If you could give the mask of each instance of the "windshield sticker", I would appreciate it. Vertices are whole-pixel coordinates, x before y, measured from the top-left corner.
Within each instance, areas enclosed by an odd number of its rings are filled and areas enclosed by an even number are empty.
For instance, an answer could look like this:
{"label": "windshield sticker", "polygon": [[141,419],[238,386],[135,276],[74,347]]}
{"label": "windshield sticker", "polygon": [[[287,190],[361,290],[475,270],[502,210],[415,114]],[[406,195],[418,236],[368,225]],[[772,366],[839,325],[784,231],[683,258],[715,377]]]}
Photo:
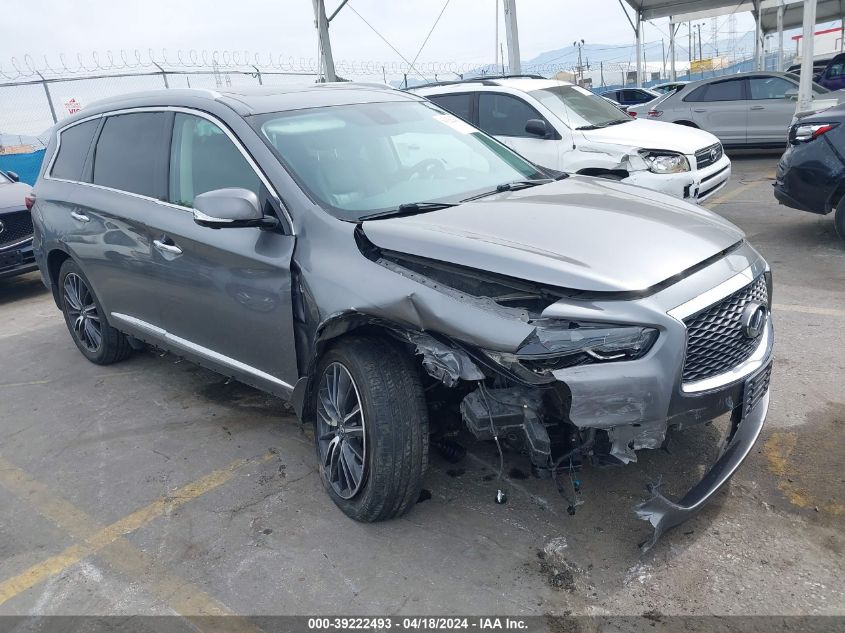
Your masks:
{"label": "windshield sticker", "polygon": [[461,119],[450,114],[437,114],[432,117],[438,121],[446,125],[463,134],[470,134],[476,131],[473,127]]}

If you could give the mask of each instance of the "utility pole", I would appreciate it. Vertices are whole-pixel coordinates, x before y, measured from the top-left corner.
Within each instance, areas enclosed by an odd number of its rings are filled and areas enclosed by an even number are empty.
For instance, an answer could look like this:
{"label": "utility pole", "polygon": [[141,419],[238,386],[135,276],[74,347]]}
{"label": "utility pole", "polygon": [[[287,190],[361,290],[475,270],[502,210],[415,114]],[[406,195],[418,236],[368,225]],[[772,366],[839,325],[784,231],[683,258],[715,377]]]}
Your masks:
{"label": "utility pole", "polygon": [[817,8],[817,0],[805,0],[803,8],[803,32],[798,102],[796,108],[796,115],[810,110],[813,97],[812,90],[812,82],[814,55],[814,36]]}
{"label": "utility pole", "polygon": [[499,51],[500,47],[499,42],[499,0],[494,0],[495,10],[495,31],[494,54],[494,60],[493,69],[495,70],[498,65],[499,59]]}
{"label": "utility pole", "polygon": [[324,0],[312,0],[314,10],[316,27],[318,31],[319,44],[321,55],[321,65],[327,82],[337,82],[328,29],[329,21],[326,15]]}
{"label": "utility pole", "polygon": [[578,82],[578,84],[583,86],[584,78],[584,66],[582,62],[582,48],[585,44],[585,40],[581,38],[580,42],[575,40],[572,45],[577,48],[578,52],[578,64],[576,68],[576,77],[580,75],[580,79]]}
{"label": "utility pole", "polygon": [[687,22],[688,30],[688,55],[690,64],[693,60],[694,54],[694,50],[692,44],[692,22]]}
{"label": "utility pole", "polygon": [[699,62],[703,60],[702,46],[701,29],[702,23],[694,25],[698,32],[698,56]]}
{"label": "utility pole", "polygon": [[675,38],[679,25],[673,24],[670,16],[670,81],[677,81],[676,70],[676,47]]}
{"label": "utility pole", "polygon": [[516,10],[516,0],[503,0],[504,4],[504,16],[508,51],[509,73],[515,75],[521,74],[521,64],[519,46],[519,41]]}
{"label": "utility pole", "polygon": [[661,38],[662,52],[662,78],[665,79],[666,77],[666,57],[665,42],[663,38]]}

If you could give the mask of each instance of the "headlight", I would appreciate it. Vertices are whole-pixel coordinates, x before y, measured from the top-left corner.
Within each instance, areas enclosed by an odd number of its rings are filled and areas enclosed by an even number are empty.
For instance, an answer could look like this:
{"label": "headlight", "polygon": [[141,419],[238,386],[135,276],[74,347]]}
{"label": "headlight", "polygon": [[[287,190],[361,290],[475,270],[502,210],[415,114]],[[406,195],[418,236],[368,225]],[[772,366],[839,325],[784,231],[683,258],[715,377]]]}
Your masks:
{"label": "headlight", "polygon": [[533,333],[527,337],[515,354],[516,358],[531,369],[553,369],[587,363],[630,360],[644,356],[656,341],[658,333],[656,329],[638,326],[570,322],[556,319],[540,319],[533,322],[535,329]]}
{"label": "headlight", "polygon": [[650,171],[654,173],[664,174],[685,172],[690,170],[690,166],[687,159],[684,155],[675,153],[650,151],[643,151],[639,154],[646,162]]}

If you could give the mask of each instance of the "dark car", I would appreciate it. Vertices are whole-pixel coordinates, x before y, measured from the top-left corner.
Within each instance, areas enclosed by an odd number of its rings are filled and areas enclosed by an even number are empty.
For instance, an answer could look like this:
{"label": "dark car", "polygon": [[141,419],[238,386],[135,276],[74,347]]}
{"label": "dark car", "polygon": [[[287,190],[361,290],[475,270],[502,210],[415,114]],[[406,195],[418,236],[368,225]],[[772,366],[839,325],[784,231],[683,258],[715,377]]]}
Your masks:
{"label": "dark car", "polygon": [[840,237],[845,240],[845,158],[842,153],[845,146],[845,104],[806,117],[791,127],[788,136],[788,147],[778,164],[774,186],[775,197],[783,204],[797,209],[819,214],[827,214],[835,210],[834,224]]}
{"label": "dark car", "polygon": [[0,279],[29,272],[37,269],[32,247],[33,227],[30,211],[33,202],[31,186],[20,182],[17,173],[0,171]]}
{"label": "dark car", "polygon": [[661,96],[661,93],[642,88],[625,88],[598,93],[601,96],[607,98],[621,105],[626,106],[636,105],[649,102]]}
{"label": "dark car", "polygon": [[845,88],[845,52],[837,55],[827,63],[825,67],[813,78],[821,85],[831,90],[837,90]]}
{"label": "dark car", "polygon": [[171,90],[115,98],[62,121],[52,132],[33,207],[37,261],[78,349],[90,362],[106,364],[125,359],[141,340],[289,400],[300,417],[313,425],[320,477],[332,500],[353,519],[376,522],[406,513],[420,498],[431,434],[441,443],[466,428],[476,438],[519,450],[539,474],[559,480],[582,464],[616,465],[636,460],[636,450],[661,448],[670,428],[694,426],[730,412],[733,422],[727,446],[704,479],[676,504],[657,492],[635,509],[659,534],[695,513],[730,477],[753,447],[767,413],[773,340],[768,300],[772,280],[768,266],[735,226],[704,208],[640,187],[591,176],[550,176],[493,138],[416,94],[352,82],[234,92]]}

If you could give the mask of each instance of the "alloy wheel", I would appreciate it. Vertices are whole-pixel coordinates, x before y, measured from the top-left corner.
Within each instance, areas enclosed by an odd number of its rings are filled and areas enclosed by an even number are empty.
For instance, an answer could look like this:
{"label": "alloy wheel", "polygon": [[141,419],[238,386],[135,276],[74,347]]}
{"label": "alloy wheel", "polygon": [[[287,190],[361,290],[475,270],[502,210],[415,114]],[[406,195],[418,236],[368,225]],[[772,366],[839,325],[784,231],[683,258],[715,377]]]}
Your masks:
{"label": "alloy wheel", "polygon": [[317,441],[323,470],[327,480],[337,495],[344,499],[350,499],[359,491],[365,479],[366,447],[365,422],[357,386],[347,368],[339,362],[333,362],[326,367],[322,375],[318,392],[317,421]]}
{"label": "alloy wheel", "polygon": [[68,273],[65,278],[63,286],[63,298],[65,306],[74,335],[81,344],[91,353],[96,353],[102,345],[102,333],[100,316],[94,301],[93,295],[84,280],[78,275],[74,273]]}

